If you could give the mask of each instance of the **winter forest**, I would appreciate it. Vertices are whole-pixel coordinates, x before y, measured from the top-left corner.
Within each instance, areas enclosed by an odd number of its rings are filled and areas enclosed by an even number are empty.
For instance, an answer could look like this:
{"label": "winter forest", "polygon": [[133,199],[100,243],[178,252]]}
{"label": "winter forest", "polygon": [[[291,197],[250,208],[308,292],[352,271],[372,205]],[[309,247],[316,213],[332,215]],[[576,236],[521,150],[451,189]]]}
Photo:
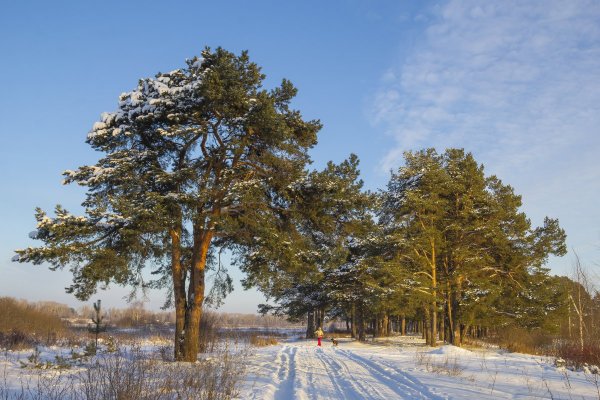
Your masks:
{"label": "winter forest", "polygon": [[[522,210],[521,196],[499,176],[490,175],[467,148],[405,149],[402,166],[392,171],[386,186],[374,191],[364,190],[358,155],[350,154],[340,163],[329,162],[324,169],[312,169],[309,150],[318,145],[320,120],[307,120],[292,106],[297,89],[285,78],[277,87],[264,88],[265,76],[245,51],[237,55],[222,48],[206,48],[199,56],[187,60],[181,68],[140,80],[135,90],[119,95],[117,109],[102,114],[87,136],[87,142],[100,156],[96,163],[63,172],[64,183],[84,187],[83,214],[76,216],[58,204],[53,212],[36,209],[36,230],[29,235],[40,245],[17,250],[14,261],[70,270],[74,278],[67,291],[80,300],[90,300],[109,284],[128,286],[134,291],[153,287],[166,290],[165,308],[176,311],[169,352],[175,361],[195,362],[206,349],[200,340],[207,307],[219,305],[233,288],[226,258],[244,273],[243,287],[259,289],[268,300],[258,311],[302,325],[302,338],[313,339],[318,328],[336,322],[336,334],[358,343],[396,336],[422,338],[426,347],[493,345],[509,350],[564,358],[575,368],[600,363],[600,296],[584,265],[576,263],[573,276],[554,276],[546,266],[549,257],[566,255],[566,233],[552,215],[545,218],[541,226],[534,226]],[[409,398],[440,398],[418,386]]]}

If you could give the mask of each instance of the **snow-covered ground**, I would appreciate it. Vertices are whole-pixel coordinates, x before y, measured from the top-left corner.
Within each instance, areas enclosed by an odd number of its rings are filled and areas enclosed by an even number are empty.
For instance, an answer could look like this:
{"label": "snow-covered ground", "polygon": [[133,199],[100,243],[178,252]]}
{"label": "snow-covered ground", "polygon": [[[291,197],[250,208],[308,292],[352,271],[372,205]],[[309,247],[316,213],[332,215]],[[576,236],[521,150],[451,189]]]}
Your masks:
{"label": "snow-covered ground", "polygon": [[[288,340],[274,346],[254,348],[249,352],[240,351],[241,362],[246,366],[245,374],[239,385],[239,399],[269,400],[314,399],[506,399],[600,399],[600,375],[572,371],[554,366],[554,360],[550,358],[505,352],[497,349],[465,349],[446,345],[433,349],[424,346],[420,337],[395,337],[388,340],[365,343],[356,342],[349,339],[339,339],[339,345],[335,348],[330,341],[324,340],[322,348],[316,347],[316,341]],[[11,398],[21,392],[23,386],[36,387],[38,380],[60,375],[61,379],[43,380],[45,385],[64,385],[87,367],[86,363],[65,370],[21,368],[21,361],[27,362],[32,350],[16,352],[2,351],[0,358],[0,399]],[[38,357],[40,362],[51,361],[56,365],[56,355],[70,359],[70,349],[58,347],[41,348]],[[169,352],[169,343],[145,341],[140,350],[154,354],[162,348]],[[41,400],[47,397],[34,397]]]}
{"label": "snow-covered ground", "polygon": [[267,400],[272,399],[472,399],[530,399],[537,398],[560,399],[600,399],[599,384],[600,376],[558,368],[553,365],[553,359],[493,350],[470,350],[448,346],[432,349],[423,346],[420,339],[407,337],[392,339],[388,341],[364,344],[340,338],[338,347],[333,347],[330,341],[324,341],[323,348],[316,347],[316,341],[297,340],[285,342],[279,345],[259,349],[249,358],[247,373],[241,387],[241,399]]}

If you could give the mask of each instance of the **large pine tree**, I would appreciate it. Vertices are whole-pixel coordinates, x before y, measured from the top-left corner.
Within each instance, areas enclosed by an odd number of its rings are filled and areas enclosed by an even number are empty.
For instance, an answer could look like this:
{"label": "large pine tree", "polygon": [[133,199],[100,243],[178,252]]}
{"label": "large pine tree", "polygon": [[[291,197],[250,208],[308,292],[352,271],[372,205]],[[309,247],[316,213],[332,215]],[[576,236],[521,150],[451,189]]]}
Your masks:
{"label": "large pine tree", "polygon": [[322,325],[326,312],[336,305],[332,295],[339,281],[338,271],[341,266],[347,262],[349,255],[349,242],[362,230],[363,220],[370,219],[369,210],[373,203],[372,193],[362,191],[363,182],[359,178],[358,157],[354,154],[339,164],[329,162],[324,170],[310,172],[293,187],[294,198],[292,202],[294,212],[286,234],[288,243],[287,248],[283,253],[279,245],[265,241],[256,242],[248,256],[239,259],[242,270],[248,273],[246,286],[256,286],[277,305],[263,306],[261,310],[285,314],[293,318],[298,318],[308,315],[307,336],[311,338],[318,325]]}
{"label": "large pine tree", "polygon": [[289,107],[296,90],[288,80],[269,92],[261,87],[265,77],[244,51],[238,56],[219,48],[213,51],[206,48],[201,57],[188,60],[186,67],[140,80],[136,89],[120,96],[118,110],[104,114],[88,135],[87,143],[105,155],[96,164],[65,172],[65,182],[86,186],[85,215],[76,217],[58,205],[54,218],[37,209],[38,228],[35,237],[43,242],[42,246],[17,251],[19,262],[49,262],[52,268],[68,267],[74,274],[74,282],[68,290],[81,299],[88,299],[98,286],[111,283],[141,285],[142,270],[150,265],[159,276],[159,283],[168,282],[173,296],[176,313],[175,360],[195,361],[199,348],[199,328],[205,294],[205,270],[216,257],[216,248],[226,248],[241,243],[236,249],[243,252],[253,240],[276,240],[277,230],[284,230],[289,203],[287,195],[290,185],[302,176],[308,160],[307,150],[316,143],[316,134],[320,127],[319,121],[304,121],[299,112]]}
{"label": "large pine tree", "polygon": [[429,324],[430,344],[435,344],[438,311],[443,311],[450,343],[460,344],[462,334],[472,314],[483,307],[487,313],[508,313],[507,302],[496,301],[501,296],[517,295],[531,289],[532,282],[539,281],[547,271],[542,267],[550,254],[565,255],[565,235],[557,220],[546,218],[542,227],[533,228],[524,213],[520,211],[521,199],[510,186],[504,184],[495,176],[485,177],[483,167],[477,164],[472,155],[460,149],[449,149],[439,155],[433,148],[405,154],[406,164],[393,174],[385,192],[381,218],[397,245],[397,259],[421,289],[430,295],[423,309]]}

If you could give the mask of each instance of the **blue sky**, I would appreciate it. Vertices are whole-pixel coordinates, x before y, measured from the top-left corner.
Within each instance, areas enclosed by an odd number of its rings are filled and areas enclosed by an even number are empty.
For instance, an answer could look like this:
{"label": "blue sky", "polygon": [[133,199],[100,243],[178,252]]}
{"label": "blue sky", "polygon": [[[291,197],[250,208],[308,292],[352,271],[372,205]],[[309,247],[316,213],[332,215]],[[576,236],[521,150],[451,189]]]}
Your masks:
{"label": "blue sky", "polygon": [[[326,2],[238,1],[221,2],[173,1],[167,5],[149,1],[61,2],[30,1],[5,3],[0,18],[0,74],[2,81],[0,97],[0,294],[36,300],[55,300],[78,306],[82,304],[63,292],[70,281],[69,272],[49,272],[46,267],[10,263],[13,249],[35,244],[26,236],[35,226],[33,212],[36,205],[50,211],[57,202],[76,212],[85,192],[80,188],[61,185],[61,171],[92,163],[99,157],[85,143],[86,134],[102,112],[115,110],[119,93],[135,88],[138,79],[183,66],[185,59],[199,54],[203,46],[221,46],[236,53],[247,48],[252,59],[264,68],[269,88],[288,77],[300,90],[294,105],[308,118],[319,118],[325,124],[312,155],[317,169],[330,160],[339,162],[353,152],[358,154],[367,189],[384,188],[391,170],[402,164],[402,151],[433,147],[464,147],[486,166],[486,174],[496,174],[523,196],[524,210],[537,226],[546,215],[558,218],[567,232],[570,255],[548,262],[555,274],[569,274],[575,249],[593,273],[600,261],[600,158],[600,2],[583,0],[511,1],[361,1]],[[238,288],[224,306],[223,311],[254,312],[261,296]],[[97,294],[108,306],[126,307],[122,288]],[[153,293],[147,307],[156,308],[161,304],[161,293]]]}

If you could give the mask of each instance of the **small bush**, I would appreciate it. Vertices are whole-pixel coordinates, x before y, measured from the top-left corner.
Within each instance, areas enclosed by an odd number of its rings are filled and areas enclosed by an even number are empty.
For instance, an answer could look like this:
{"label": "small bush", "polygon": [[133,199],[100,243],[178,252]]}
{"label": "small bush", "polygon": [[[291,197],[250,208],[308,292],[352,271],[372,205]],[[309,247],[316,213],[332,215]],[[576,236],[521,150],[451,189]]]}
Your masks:
{"label": "small bush", "polygon": [[329,339],[332,338],[340,338],[349,337],[350,335],[349,333],[344,331],[339,331],[338,330],[331,332],[327,332],[325,333],[325,337]]}
{"label": "small bush", "polygon": [[[210,358],[202,359],[195,363],[177,363],[161,361],[157,354],[144,353],[138,345],[128,349],[121,348],[113,353],[100,353],[89,360],[81,372],[63,373],[65,367],[70,366],[72,360],[60,357],[54,363],[46,361],[42,362],[37,351],[29,359],[29,370],[20,377],[21,389],[9,388],[7,382],[0,377],[0,399],[5,400],[166,400],[227,400],[238,396],[238,385],[244,373],[246,352],[233,352],[226,349],[217,351]],[[51,373],[41,373],[46,368],[56,369]]]}
{"label": "small bush", "polygon": [[422,351],[417,351],[415,355],[415,363],[420,366],[424,366],[427,371],[441,375],[456,376],[460,376],[464,369],[458,362],[456,357],[451,358],[447,356],[441,362],[430,354]]}
{"label": "small bush", "polygon": [[251,335],[249,341],[250,345],[258,347],[263,347],[272,345],[276,345],[278,342],[276,338],[272,336]]}
{"label": "small bush", "polygon": [[582,350],[580,343],[572,342],[564,342],[556,346],[556,356],[565,360],[567,366],[577,369],[581,369],[586,364],[597,366],[600,366],[600,342],[585,342]]}
{"label": "small bush", "polygon": [[10,349],[11,350],[19,350],[31,348],[35,346],[37,341],[35,337],[29,334],[27,334],[19,330],[13,330],[9,332],[0,332],[0,348]]}
{"label": "small bush", "polygon": [[200,352],[204,352],[208,351],[210,352],[214,351],[215,347],[219,340],[219,316],[217,313],[206,310],[204,310],[201,320],[200,327],[200,338],[199,342]]}
{"label": "small bush", "polygon": [[508,327],[499,330],[496,339],[498,346],[512,352],[524,353],[531,354],[548,354],[551,350],[553,341],[553,337],[539,330],[530,331],[519,327]]}
{"label": "small bush", "polygon": [[67,334],[67,330],[59,317],[51,313],[46,313],[35,306],[24,301],[20,301],[7,297],[2,297],[0,300],[0,346],[11,349],[30,348],[38,344],[52,345]]}

